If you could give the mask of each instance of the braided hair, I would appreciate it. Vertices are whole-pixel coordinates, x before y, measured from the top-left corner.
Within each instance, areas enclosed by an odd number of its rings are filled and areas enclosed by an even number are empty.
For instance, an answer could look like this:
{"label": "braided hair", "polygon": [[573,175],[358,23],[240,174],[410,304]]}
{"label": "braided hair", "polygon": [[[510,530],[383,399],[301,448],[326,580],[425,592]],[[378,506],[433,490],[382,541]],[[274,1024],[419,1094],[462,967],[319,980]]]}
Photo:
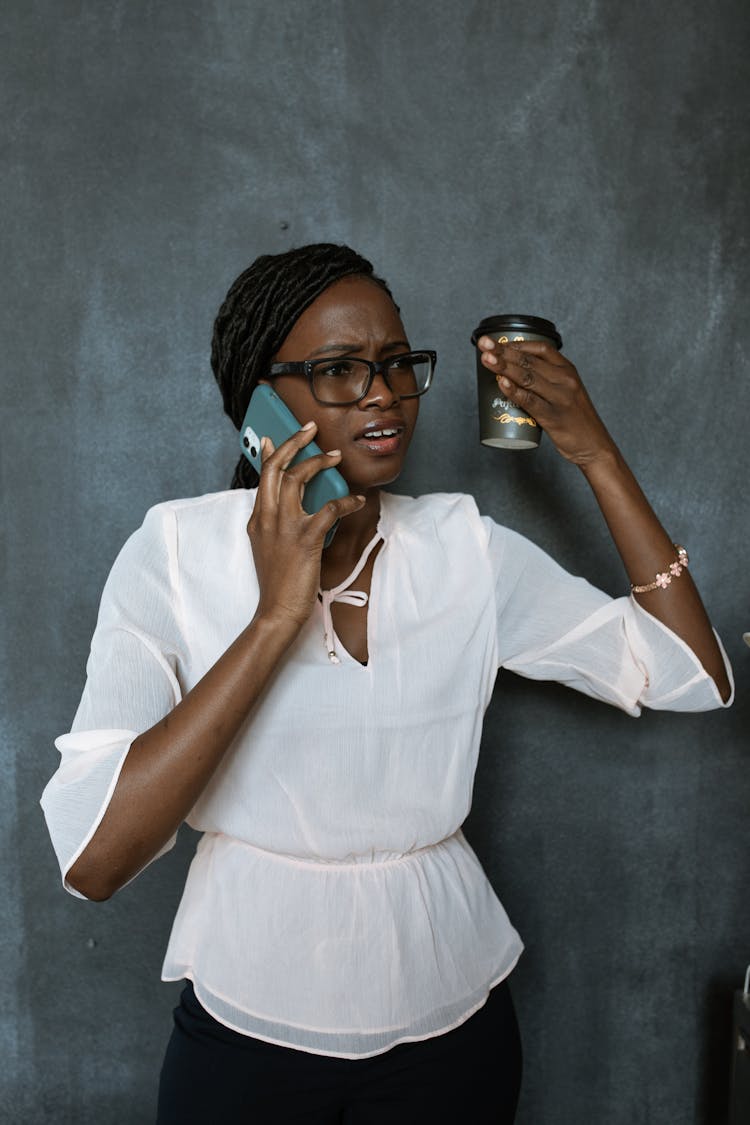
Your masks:
{"label": "braided hair", "polygon": [[[233,282],[214,321],[211,351],[211,366],[222,394],[225,410],[238,430],[242,424],[253,388],[267,372],[273,357],[303,311],[332,283],[349,276],[367,277],[380,286],[393,299],[386,281],[374,275],[372,264],[345,244],[317,243],[294,248],[279,254],[260,256]],[[245,457],[241,455],[231,483],[232,488],[251,488],[258,484],[258,475]]]}

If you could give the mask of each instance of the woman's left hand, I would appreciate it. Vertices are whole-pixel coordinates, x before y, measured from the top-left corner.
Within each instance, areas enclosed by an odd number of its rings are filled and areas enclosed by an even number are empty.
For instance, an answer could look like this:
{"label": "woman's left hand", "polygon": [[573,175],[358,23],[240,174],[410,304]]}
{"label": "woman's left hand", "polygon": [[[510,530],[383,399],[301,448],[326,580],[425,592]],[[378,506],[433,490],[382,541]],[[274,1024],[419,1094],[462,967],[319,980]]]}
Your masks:
{"label": "woman's left hand", "polygon": [[495,375],[501,394],[531,415],[547,434],[563,457],[583,468],[603,454],[613,452],[614,443],[587,392],[574,365],[551,344],[543,341],[520,341],[503,345],[485,335],[478,340],[484,366]]}

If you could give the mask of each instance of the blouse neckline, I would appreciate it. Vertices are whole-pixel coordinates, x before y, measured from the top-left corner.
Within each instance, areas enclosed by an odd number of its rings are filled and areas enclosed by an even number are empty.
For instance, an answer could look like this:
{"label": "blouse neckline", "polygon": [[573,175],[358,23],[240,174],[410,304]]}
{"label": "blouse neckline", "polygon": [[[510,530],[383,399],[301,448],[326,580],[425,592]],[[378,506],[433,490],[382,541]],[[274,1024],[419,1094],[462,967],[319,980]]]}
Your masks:
{"label": "blouse neckline", "polygon": [[368,661],[364,663],[354,658],[340,641],[335,632],[333,625],[331,609],[333,603],[337,602],[365,608],[369,600],[368,594],[363,591],[351,590],[350,587],[362,571],[374,549],[384,539],[379,520],[375,533],[364,549],[353,570],[342,582],[328,590],[319,589],[318,593],[322,604],[324,641],[329,661],[335,665],[340,664],[341,660],[336,649],[337,644],[354,662],[362,667],[366,667],[370,657],[368,636]]}

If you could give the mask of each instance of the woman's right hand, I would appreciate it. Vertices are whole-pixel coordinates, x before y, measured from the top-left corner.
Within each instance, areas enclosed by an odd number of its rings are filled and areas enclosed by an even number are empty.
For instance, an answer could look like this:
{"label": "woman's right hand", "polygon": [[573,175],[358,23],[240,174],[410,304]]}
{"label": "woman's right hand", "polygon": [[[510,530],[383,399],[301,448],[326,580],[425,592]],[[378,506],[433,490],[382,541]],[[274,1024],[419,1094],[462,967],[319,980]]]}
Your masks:
{"label": "woman's right hand", "polygon": [[247,526],[261,595],[255,617],[280,617],[300,629],[313,610],[320,583],[321,558],[326,534],[338,520],[364,507],[365,497],[350,495],[327,502],[319,512],[311,516],[301,507],[305,485],[320,471],[338,465],[342,452],[334,450],[311,457],[289,467],[298,452],[312,441],[318,427],[310,421],[276,449],[268,436],[262,439],[261,450],[262,467],[255,505]]}

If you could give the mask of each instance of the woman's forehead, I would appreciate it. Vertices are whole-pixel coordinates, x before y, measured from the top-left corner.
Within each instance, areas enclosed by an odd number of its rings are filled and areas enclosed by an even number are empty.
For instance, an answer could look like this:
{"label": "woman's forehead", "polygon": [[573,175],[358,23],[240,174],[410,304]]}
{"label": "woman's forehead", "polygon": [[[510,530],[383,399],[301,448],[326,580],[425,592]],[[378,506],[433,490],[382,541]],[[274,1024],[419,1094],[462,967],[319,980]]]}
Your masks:
{"label": "woman's forehead", "polygon": [[286,349],[288,345],[304,347],[307,352],[317,345],[353,342],[365,339],[383,341],[393,339],[406,339],[405,331],[396,307],[389,295],[379,284],[365,277],[347,277],[333,283],[309,305],[294,324],[279,351]]}

